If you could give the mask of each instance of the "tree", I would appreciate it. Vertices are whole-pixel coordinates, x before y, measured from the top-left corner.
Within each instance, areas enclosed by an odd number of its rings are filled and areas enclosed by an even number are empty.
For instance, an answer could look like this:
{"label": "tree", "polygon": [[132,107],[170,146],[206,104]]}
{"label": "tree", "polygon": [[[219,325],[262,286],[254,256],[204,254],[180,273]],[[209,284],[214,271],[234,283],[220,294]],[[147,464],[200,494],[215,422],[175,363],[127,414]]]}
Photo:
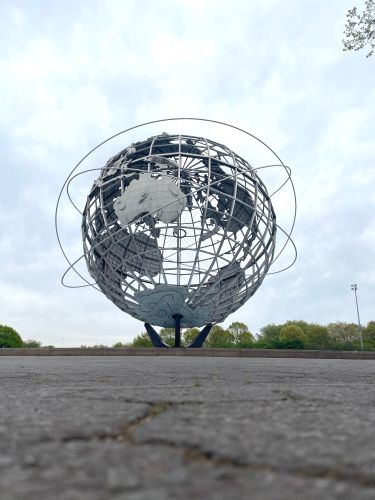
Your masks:
{"label": "tree", "polygon": [[256,348],[298,348],[302,349],[305,347],[314,349],[325,348],[329,345],[328,333],[326,327],[321,325],[311,323],[301,320],[290,320],[282,324],[269,324],[262,328],[255,344]]}
{"label": "tree", "polygon": [[249,331],[245,331],[241,333],[240,333],[236,340],[235,341],[235,346],[241,348],[252,348],[254,345],[255,339],[251,332]]}
{"label": "tree", "polygon": [[128,345],[123,343],[120,341],[112,345],[112,348],[124,348],[128,347]]}
{"label": "tree", "polygon": [[183,341],[185,346],[186,346],[192,343],[200,332],[201,331],[197,328],[189,328],[183,331]]}
{"label": "tree", "polygon": [[241,322],[236,321],[231,323],[228,328],[228,332],[229,332],[233,339],[234,344],[238,347],[243,347],[252,346],[255,340],[254,337],[249,330],[247,325]]}
{"label": "tree", "polygon": [[309,349],[324,349],[329,347],[330,343],[330,339],[329,339],[327,327],[317,324],[309,324],[305,332],[306,338],[305,347]]}
{"label": "tree", "polygon": [[283,325],[277,325],[273,323],[266,325],[260,329],[260,332],[258,338],[259,343],[271,343],[274,341],[279,339],[281,329]]}
{"label": "tree", "polygon": [[175,328],[161,328],[160,332],[159,333],[160,336],[165,343],[171,346],[174,346],[175,344]]}
{"label": "tree", "polygon": [[362,331],[363,338],[365,345],[366,349],[375,349],[375,321],[370,321],[367,325]]}
{"label": "tree", "polygon": [[23,347],[28,348],[41,348],[42,345],[41,342],[33,339],[29,339],[23,342]]}
{"label": "tree", "polygon": [[281,328],[279,340],[286,342],[293,340],[298,340],[304,342],[306,338],[305,334],[303,330],[299,325],[293,324],[287,324]]}
{"label": "tree", "polygon": [[361,49],[366,45],[369,45],[370,51],[365,57],[370,57],[373,53],[375,49],[375,0],[366,0],[363,12],[359,13],[356,7],[348,10],[347,15],[347,21],[345,27],[343,43],[344,45],[344,51],[357,51]]}
{"label": "tree", "polygon": [[219,325],[214,325],[211,330],[206,342],[206,347],[214,348],[218,348],[233,347],[234,345],[234,341],[232,336],[229,332]]}
{"label": "tree", "polygon": [[0,325],[0,348],[14,348],[23,347],[23,342],[21,336],[12,328],[6,325]]}
{"label": "tree", "polygon": [[153,345],[151,340],[147,332],[144,332],[134,338],[132,343],[131,346],[134,347],[152,347]]}
{"label": "tree", "polygon": [[344,344],[352,344],[358,342],[359,336],[358,329],[358,325],[353,323],[339,322],[335,322],[327,325],[328,336],[334,343],[343,345]]}
{"label": "tree", "polygon": [[282,326],[295,325],[300,327],[305,335],[306,335],[307,332],[310,326],[310,324],[303,320],[288,320],[285,324],[280,326]]}

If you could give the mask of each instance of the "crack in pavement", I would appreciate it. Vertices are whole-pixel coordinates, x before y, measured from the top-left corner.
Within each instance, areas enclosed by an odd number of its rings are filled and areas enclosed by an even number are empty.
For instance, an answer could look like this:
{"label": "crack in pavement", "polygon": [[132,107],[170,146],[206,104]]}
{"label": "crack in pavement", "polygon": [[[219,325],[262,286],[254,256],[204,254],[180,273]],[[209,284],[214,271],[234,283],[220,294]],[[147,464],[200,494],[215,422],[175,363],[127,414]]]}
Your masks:
{"label": "crack in pavement", "polygon": [[363,487],[375,487],[375,476],[349,470],[339,466],[325,467],[321,466],[287,467],[278,467],[272,464],[254,463],[244,460],[219,455],[196,445],[191,445],[187,443],[179,444],[174,441],[163,438],[150,438],[138,440],[134,437],[136,430],[152,419],[166,412],[170,409],[181,405],[190,404],[186,402],[181,403],[169,401],[148,402],[149,406],[144,415],[119,428],[116,432],[109,433],[105,432],[89,436],[79,435],[65,436],[60,440],[64,443],[75,441],[109,441],[128,442],[135,446],[160,446],[175,450],[182,454],[185,460],[193,462],[201,461],[212,467],[228,467],[238,468],[255,472],[268,472],[279,474],[297,475],[306,479],[328,479],[337,481],[354,483]]}
{"label": "crack in pavement", "polygon": [[147,421],[164,412],[175,404],[169,401],[160,401],[158,402],[148,403],[149,407],[145,413],[145,414],[122,426],[115,432],[99,432],[92,435],[76,434],[65,436],[61,438],[61,442],[65,443],[69,442],[78,441],[112,440],[133,442],[133,435],[136,429]]}
{"label": "crack in pavement", "polygon": [[364,474],[343,469],[338,466],[328,467],[314,466],[282,468],[271,464],[259,463],[253,463],[243,460],[230,457],[221,456],[211,451],[205,450],[196,445],[180,445],[163,438],[152,438],[133,443],[137,445],[156,445],[163,446],[180,451],[187,460],[192,461],[202,461],[212,466],[219,467],[227,466],[244,469],[256,472],[269,472],[277,474],[285,474],[301,476],[306,479],[329,479],[337,481],[356,483],[361,486],[368,487],[375,487],[375,477],[370,475]]}

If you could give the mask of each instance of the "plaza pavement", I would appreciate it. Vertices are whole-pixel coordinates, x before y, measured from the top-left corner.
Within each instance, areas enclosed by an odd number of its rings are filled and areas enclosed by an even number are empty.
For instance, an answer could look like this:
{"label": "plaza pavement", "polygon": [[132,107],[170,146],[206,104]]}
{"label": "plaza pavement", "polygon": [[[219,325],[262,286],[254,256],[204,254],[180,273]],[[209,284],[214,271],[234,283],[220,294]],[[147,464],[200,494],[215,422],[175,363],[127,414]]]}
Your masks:
{"label": "plaza pavement", "polygon": [[203,357],[111,357],[101,356],[47,357],[0,357],[0,500],[162,500],[167,499],[248,500],[375,500],[375,360],[288,359]]}

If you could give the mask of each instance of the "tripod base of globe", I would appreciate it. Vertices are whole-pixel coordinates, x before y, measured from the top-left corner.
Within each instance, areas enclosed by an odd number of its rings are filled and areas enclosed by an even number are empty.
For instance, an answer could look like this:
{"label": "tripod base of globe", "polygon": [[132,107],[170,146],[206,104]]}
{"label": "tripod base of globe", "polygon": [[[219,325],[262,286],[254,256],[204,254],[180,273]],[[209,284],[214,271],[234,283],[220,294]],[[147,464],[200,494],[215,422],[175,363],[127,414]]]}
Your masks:
{"label": "tripod base of globe", "polygon": [[[154,347],[163,348],[167,348],[172,347],[165,343],[160,336],[155,330],[149,323],[145,323],[144,325],[149,336],[152,342]],[[193,342],[185,347],[192,348],[201,348],[203,345],[212,327],[212,324],[207,324],[196,337]],[[178,314],[173,315],[175,322],[175,347],[181,347],[181,323],[182,315]]]}
{"label": "tripod base of globe", "polygon": [[173,319],[175,320],[175,347],[181,347],[181,320],[183,317],[183,315],[178,313],[173,315]]}

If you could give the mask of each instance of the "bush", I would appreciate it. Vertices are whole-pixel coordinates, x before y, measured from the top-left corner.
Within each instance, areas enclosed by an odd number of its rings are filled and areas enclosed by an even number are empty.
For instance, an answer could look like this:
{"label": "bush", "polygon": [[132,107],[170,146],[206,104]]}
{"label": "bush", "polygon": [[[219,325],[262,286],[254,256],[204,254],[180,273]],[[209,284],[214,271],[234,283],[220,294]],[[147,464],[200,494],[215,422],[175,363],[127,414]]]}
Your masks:
{"label": "bush", "polygon": [[123,343],[119,341],[112,345],[112,348],[124,348],[128,347],[128,345]]}
{"label": "bush", "polygon": [[6,325],[0,325],[0,348],[14,348],[23,347],[23,342],[21,336],[12,328]]}
{"label": "bush", "polygon": [[335,341],[337,342],[332,342],[329,347],[329,349],[334,350],[352,351],[356,350],[360,350],[359,346],[359,342],[357,347],[353,342],[339,342]]}
{"label": "bush", "polygon": [[237,343],[235,345],[236,348],[247,349],[251,349],[255,347],[255,345],[254,341],[250,340],[251,341],[245,341]]}
{"label": "bush", "polygon": [[147,332],[143,332],[143,333],[135,337],[131,345],[133,347],[153,347],[153,346],[152,342]]}
{"label": "bush", "polygon": [[281,339],[277,341],[275,341],[274,346],[273,348],[278,349],[304,349],[304,342],[302,339],[298,338],[291,338],[289,339]]}
{"label": "bush", "polygon": [[261,339],[257,340],[253,345],[254,348],[261,349],[304,349],[304,342],[300,339],[293,338],[284,340],[277,339],[268,341]]}
{"label": "bush", "polygon": [[29,339],[23,342],[23,347],[28,348],[41,348],[42,346],[41,342],[33,339]]}
{"label": "bush", "polygon": [[275,342],[273,341],[269,341],[265,340],[261,337],[256,340],[256,341],[253,345],[254,348],[259,349],[270,349],[274,348],[273,343]]}

